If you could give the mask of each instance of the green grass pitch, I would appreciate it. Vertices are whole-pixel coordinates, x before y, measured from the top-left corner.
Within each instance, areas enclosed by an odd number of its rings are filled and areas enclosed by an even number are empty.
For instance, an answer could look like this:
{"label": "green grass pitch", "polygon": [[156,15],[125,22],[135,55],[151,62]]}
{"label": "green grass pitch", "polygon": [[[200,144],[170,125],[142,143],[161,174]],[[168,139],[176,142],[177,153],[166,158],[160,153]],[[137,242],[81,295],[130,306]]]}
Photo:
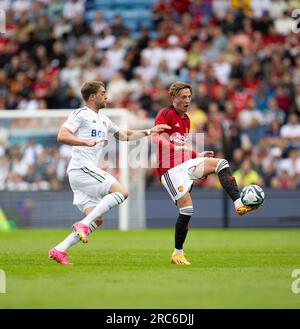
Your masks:
{"label": "green grass pitch", "polygon": [[173,230],[150,230],[122,232],[115,230],[100,230],[93,233],[87,245],[79,244],[70,250],[70,256],[75,265],[71,266],[62,266],[48,259],[47,250],[62,240],[71,230],[18,230],[8,233],[0,232],[0,269],[5,270],[7,283],[7,294],[0,294],[0,308],[102,308],[107,309],[130,308],[176,308],[180,309],[189,308],[300,308],[300,294],[292,294],[291,285],[294,279],[290,276],[294,269],[300,268],[300,229],[232,229],[228,230],[216,229],[191,229],[186,243],[187,258],[192,262],[192,266],[177,266],[169,264],[173,243]]}

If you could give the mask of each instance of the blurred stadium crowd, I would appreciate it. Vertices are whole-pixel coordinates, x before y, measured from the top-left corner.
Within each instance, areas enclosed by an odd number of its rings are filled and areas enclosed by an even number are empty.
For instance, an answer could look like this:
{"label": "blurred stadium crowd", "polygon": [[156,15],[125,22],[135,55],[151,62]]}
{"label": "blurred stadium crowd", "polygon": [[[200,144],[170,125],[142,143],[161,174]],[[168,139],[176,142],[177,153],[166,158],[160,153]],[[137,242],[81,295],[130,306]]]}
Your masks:
{"label": "blurred stadium crowd", "polygon": [[[216,155],[223,154],[230,161],[239,186],[255,183],[264,186],[278,188],[300,188],[300,37],[292,13],[295,8],[300,8],[300,1],[266,0],[166,0],[158,1],[148,0],[122,1],[112,0],[101,7],[101,1],[75,0],[59,1],[1,0],[0,7],[6,14],[6,33],[0,35],[0,109],[38,111],[45,109],[77,108],[81,105],[80,86],[86,79],[100,79],[105,81],[111,108],[126,108],[134,113],[142,120],[148,117],[154,118],[158,111],[169,103],[167,91],[171,82],[178,80],[190,83],[193,87],[193,100],[190,112],[191,132],[205,132],[206,149],[215,151]],[[68,149],[63,147],[48,147],[29,141],[24,145],[9,146],[0,141],[0,189],[19,190],[60,189],[68,186],[65,174],[65,168],[70,154]],[[106,16],[122,2],[124,14],[144,6],[149,15],[150,23],[137,25],[127,24],[126,15]],[[155,171],[149,169],[147,182],[151,185],[159,184]],[[217,181],[213,176],[198,184],[210,187],[218,187]]]}

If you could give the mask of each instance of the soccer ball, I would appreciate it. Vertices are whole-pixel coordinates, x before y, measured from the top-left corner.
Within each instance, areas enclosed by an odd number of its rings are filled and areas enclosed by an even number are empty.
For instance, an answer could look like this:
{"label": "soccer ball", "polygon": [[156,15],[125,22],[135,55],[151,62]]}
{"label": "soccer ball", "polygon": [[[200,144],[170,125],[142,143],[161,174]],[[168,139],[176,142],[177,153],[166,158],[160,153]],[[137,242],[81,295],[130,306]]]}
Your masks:
{"label": "soccer ball", "polygon": [[263,203],[265,199],[265,194],[263,190],[260,186],[256,185],[252,184],[254,185],[249,185],[243,188],[241,192],[241,200],[244,205],[252,208],[256,208],[260,207]]}

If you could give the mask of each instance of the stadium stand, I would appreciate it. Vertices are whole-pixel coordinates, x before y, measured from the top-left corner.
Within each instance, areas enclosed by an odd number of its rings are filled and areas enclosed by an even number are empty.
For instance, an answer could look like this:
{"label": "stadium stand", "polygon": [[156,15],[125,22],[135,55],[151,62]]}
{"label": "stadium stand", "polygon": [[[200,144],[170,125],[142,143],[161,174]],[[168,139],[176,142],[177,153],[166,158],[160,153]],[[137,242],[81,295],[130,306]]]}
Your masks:
{"label": "stadium stand", "polygon": [[[106,84],[111,108],[124,107],[137,114],[140,118],[155,117],[157,111],[168,104],[167,87],[174,79],[190,83],[194,88],[193,102],[190,114],[193,132],[206,132],[206,148],[214,150],[217,155],[224,152],[241,178],[241,183],[250,181],[267,187],[282,188],[300,188],[300,121],[300,34],[293,31],[292,9],[300,6],[299,1],[268,0],[264,1],[231,1],[205,0],[201,1],[177,0],[162,1],[142,0],[104,0],[86,1],[82,0],[50,1],[8,0],[0,2],[0,8],[6,12],[6,31],[0,39],[0,109],[10,111],[21,109],[36,111],[46,109],[75,108],[80,106],[80,84],[87,79],[102,79]],[[0,159],[1,167],[0,188],[12,190],[62,189],[67,187],[64,171],[66,156],[57,145],[34,145],[35,141],[13,145],[2,136],[0,143]],[[148,185],[159,185],[155,171],[148,170]],[[211,177],[199,185],[218,188],[217,181]],[[41,167],[38,158],[47,158],[47,165]],[[56,170],[50,165],[58,159],[60,166]],[[38,157],[28,157],[33,152],[37,152]],[[222,135],[225,139],[225,150],[223,149]]]}

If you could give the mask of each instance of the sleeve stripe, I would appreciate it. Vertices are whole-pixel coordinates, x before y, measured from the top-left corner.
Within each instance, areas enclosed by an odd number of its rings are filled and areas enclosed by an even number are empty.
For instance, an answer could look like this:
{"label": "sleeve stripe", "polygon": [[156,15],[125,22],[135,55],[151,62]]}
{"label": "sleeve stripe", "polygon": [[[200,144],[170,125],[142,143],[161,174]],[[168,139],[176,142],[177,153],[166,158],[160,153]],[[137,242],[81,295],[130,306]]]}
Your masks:
{"label": "sleeve stripe", "polygon": [[73,113],[75,114],[74,117],[75,117],[82,111],[87,109],[85,108],[81,108],[83,109],[79,109],[77,113]]}

